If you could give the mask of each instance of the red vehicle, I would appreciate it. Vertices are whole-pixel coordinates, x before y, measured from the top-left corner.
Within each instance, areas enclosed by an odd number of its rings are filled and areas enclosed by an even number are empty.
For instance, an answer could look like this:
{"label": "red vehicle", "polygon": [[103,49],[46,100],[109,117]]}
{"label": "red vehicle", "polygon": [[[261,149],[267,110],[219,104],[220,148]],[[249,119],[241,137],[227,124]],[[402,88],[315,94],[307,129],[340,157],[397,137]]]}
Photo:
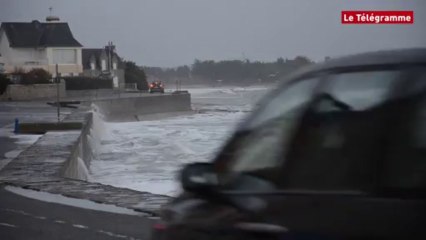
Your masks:
{"label": "red vehicle", "polygon": [[157,92],[162,93],[166,92],[164,90],[164,84],[160,81],[154,81],[156,82],[152,82],[149,86],[149,93],[153,93]]}

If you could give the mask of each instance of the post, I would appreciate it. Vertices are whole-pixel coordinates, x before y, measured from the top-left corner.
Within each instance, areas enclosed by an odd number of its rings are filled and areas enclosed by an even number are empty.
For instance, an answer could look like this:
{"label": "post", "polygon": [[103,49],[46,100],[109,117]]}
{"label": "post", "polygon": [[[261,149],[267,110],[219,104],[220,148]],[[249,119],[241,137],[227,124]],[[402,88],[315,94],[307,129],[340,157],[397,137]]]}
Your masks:
{"label": "post", "polygon": [[14,132],[15,134],[19,133],[19,119],[17,118],[15,118],[14,127]]}
{"label": "post", "polygon": [[60,121],[60,81],[58,69],[58,64],[56,64],[56,77],[57,93],[57,120],[59,124]]}
{"label": "post", "polygon": [[112,43],[108,42],[108,48],[107,46],[108,52],[108,71],[110,74],[111,77],[111,64],[110,66],[111,62],[111,44]]}

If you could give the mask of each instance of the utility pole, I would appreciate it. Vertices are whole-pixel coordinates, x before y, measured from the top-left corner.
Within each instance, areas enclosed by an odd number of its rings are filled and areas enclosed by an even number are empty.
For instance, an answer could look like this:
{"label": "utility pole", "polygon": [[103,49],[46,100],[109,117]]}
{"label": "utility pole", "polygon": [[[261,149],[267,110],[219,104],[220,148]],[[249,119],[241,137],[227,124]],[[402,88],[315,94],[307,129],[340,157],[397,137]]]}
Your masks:
{"label": "utility pole", "polygon": [[60,80],[58,68],[58,64],[56,64],[56,77],[57,93],[57,120],[59,124],[60,121]]}
{"label": "utility pole", "polygon": [[108,71],[111,76],[111,43],[109,40],[107,45],[108,57]]}
{"label": "utility pole", "polygon": [[110,69],[114,70],[113,69],[113,60],[114,46],[112,41],[110,41]]}
{"label": "utility pole", "polygon": [[[115,48],[112,41],[108,41],[107,48],[106,46],[107,51],[108,63],[108,69],[109,77],[112,79],[113,83],[113,88],[117,87],[116,86],[114,81],[114,77],[116,77],[115,73],[112,71],[114,71],[113,66],[113,60]],[[118,87],[120,91],[120,85],[118,82]]]}

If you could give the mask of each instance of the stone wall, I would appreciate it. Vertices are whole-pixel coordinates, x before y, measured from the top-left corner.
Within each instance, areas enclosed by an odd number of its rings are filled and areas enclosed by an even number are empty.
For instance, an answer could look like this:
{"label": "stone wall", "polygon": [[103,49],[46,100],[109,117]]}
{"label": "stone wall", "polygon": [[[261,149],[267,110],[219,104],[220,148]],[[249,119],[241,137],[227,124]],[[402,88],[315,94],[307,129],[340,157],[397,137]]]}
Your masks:
{"label": "stone wall", "polygon": [[[5,100],[20,101],[27,100],[56,98],[57,94],[57,84],[35,84],[27,85],[13,84],[8,86],[5,93],[0,97]],[[60,97],[66,97],[65,84],[61,83],[59,86],[59,91]]]}

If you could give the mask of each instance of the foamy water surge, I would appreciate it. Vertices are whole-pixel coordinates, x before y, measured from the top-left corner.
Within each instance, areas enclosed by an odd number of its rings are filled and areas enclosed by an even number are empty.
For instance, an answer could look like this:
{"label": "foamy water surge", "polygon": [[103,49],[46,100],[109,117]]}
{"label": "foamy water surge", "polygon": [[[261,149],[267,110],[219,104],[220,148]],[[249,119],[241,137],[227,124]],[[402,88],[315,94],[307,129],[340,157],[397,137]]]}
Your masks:
{"label": "foamy water surge", "polygon": [[[197,114],[190,114],[146,121],[113,123],[103,121],[99,111],[94,110],[93,126],[90,132],[90,143],[93,147],[95,156],[91,162],[91,181],[160,194],[175,195],[180,192],[180,185],[176,180],[177,173],[186,163],[210,161],[232,133],[235,126],[247,114],[247,110],[254,99],[253,94],[244,92],[248,90],[218,91],[214,88],[212,93],[203,89],[193,95],[192,101],[199,106],[205,106],[204,110]],[[217,94],[221,95],[214,101],[214,106],[204,104]],[[230,109],[236,111],[213,111],[218,109]],[[228,94],[231,98],[222,98],[224,94]],[[203,98],[208,95],[209,99]]]}

